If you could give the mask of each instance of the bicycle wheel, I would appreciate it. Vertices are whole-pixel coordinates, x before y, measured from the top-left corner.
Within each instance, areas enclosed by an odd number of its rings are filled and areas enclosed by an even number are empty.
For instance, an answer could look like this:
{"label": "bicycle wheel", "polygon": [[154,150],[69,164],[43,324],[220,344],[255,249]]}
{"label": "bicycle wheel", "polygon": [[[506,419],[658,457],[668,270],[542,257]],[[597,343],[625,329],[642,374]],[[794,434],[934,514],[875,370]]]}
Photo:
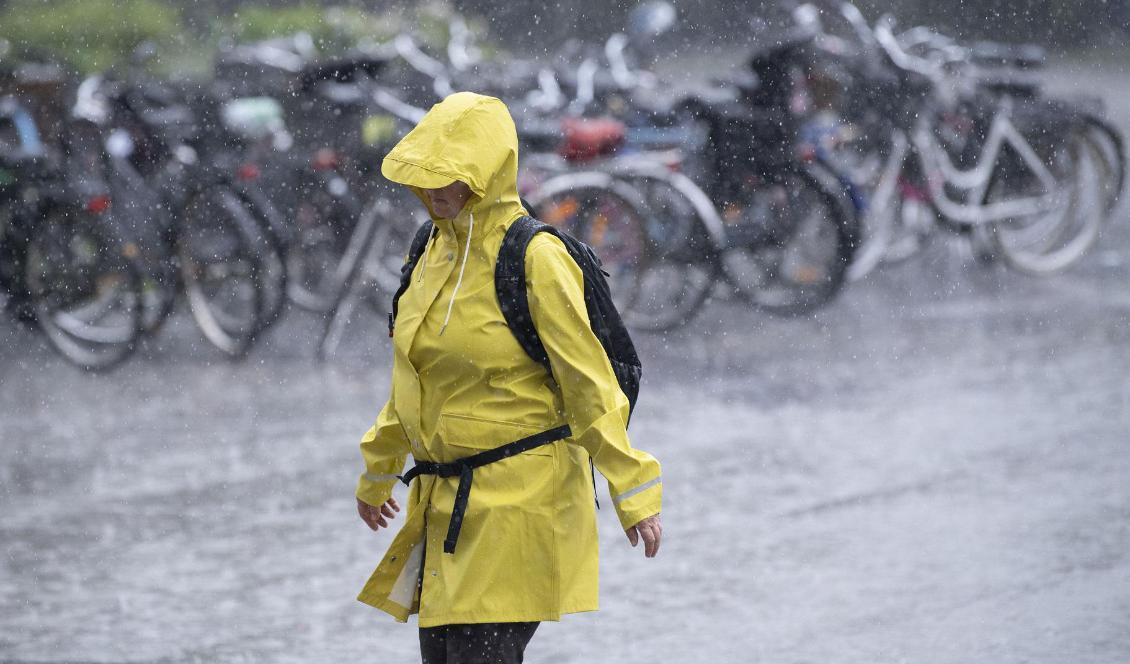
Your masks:
{"label": "bicycle wheel", "polygon": [[381,203],[383,210],[379,211],[372,205],[366,211],[364,215],[376,214],[377,225],[371,251],[367,255],[363,268],[366,283],[373,286],[363,292],[370,305],[379,315],[388,313],[391,298],[400,285],[401,270],[411,242],[419,228],[429,218],[425,212],[412,213],[407,211],[395,211],[388,203]]}
{"label": "bicycle wheel", "polygon": [[142,331],[142,301],[141,270],[137,262],[128,256],[126,246],[99,220],[80,210],[52,207],[36,224],[29,239],[23,264],[28,304],[38,325],[54,348],[75,365],[90,371],[104,371],[119,365],[133,353]]}
{"label": "bicycle wheel", "polygon": [[[652,247],[652,258],[640,269],[639,290],[635,304],[623,314],[625,324],[635,329],[655,332],[669,330],[688,323],[702,307],[711,293],[721,272],[720,251],[706,230],[706,224],[692,200],[672,182],[657,178],[628,177],[646,199],[648,239]],[[708,202],[706,195],[699,190],[702,200]]]}
{"label": "bicycle wheel", "polygon": [[[388,305],[377,296],[380,291],[391,297],[399,287],[400,266],[404,265],[404,256],[418,225],[410,215],[392,215],[390,203],[382,197],[378,197],[362,213],[350,236],[346,249],[331,277],[332,301],[326,313],[326,319],[317,351],[318,359],[324,359],[333,353],[340,343],[358,300],[365,299],[380,315],[388,312]],[[401,233],[410,229],[412,236],[402,241]],[[366,288],[375,284],[377,288]]]}
{"label": "bicycle wheel", "polygon": [[1058,138],[1033,145],[1054,182],[1051,188],[1028,168],[1015,168],[1008,160],[999,164],[992,183],[986,195],[987,203],[1026,196],[1039,197],[1046,202],[1042,213],[1008,219],[993,225],[993,239],[1001,257],[1010,267],[1034,275],[1047,275],[1063,270],[1080,259],[1096,241],[1106,212],[1106,202],[1100,187],[1098,175],[1102,158],[1081,126],[1076,125],[1065,132],[1044,135]]}
{"label": "bicycle wheel", "polygon": [[1098,164],[1100,172],[1100,184],[1104,197],[1104,205],[1108,219],[1119,201],[1125,185],[1126,159],[1122,137],[1118,130],[1104,119],[1093,115],[1085,116],[1087,137],[1101,158]]}
{"label": "bicycle wheel", "polygon": [[293,211],[295,237],[287,253],[286,260],[289,278],[288,296],[298,307],[315,312],[325,312],[331,307],[334,296],[333,275],[345,251],[357,219],[357,212],[347,199],[335,194],[333,188],[346,189],[344,178],[336,177],[325,178],[321,173],[303,172],[300,176]]}
{"label": "bicycle wheel", "polygon": [[728,230],[734,237],[723,257],[726,279],[742,296],[756,307],[773,314],[794,316],[808,313],[828,303],[842,288],[853,253],[857,219],[847,208],[848,204],[838,198],[839,191],[826,183],[828,175],[821,173],[815,163],[783,171],[747,191],[743,206],[729,206],[725,215],[730,222]]}
{"label": "bicycle wheel", "polygon": [[231,195],[224,198],[231,206],[238,204],[240,208],[232,212],[243,218],[246,226],[251,230],[255,246],[254,252],[261,262],[261,281],[263,289],[263,308],[259,322],[261,332],[272,326],[281,316],[288,301],[289,279],[285,259],[288,243],[285,222],[273,204],[259,188],[252,184],[234,185],[227,183],[218,185]]}
{"label": "bicycle wheel", "polygon": [[265,309],[263,277],[264,266],[256,251],[257,246],[255,224],[236,195],[224,187],[210,187],[196,192],[186,201],[176,242],[176,250],[185,292],[195,321],[207,340],[230,357],[241,357],[247,353],[261,327],[261,318]]}
{"label": "bicycle wheel", "polygon": [[591,247],[602,263],[615,304],[625,319],[643,314],[637,309],[648,305],[639,298],[642,276],[652,261],[646,225],[646,209],[635,189],[624,182],[602,173],[577,173],[553,178],[527,197],[538,220],[562,229]]}

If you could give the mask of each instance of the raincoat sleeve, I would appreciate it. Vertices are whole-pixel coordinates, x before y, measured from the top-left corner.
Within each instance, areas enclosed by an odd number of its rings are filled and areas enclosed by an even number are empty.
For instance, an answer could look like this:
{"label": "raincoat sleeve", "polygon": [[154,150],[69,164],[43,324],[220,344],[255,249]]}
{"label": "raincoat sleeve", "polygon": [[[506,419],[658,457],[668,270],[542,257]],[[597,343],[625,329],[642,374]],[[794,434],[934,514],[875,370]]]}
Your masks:
{"label": "raincoat sleeve", "polygon": [[393,407],[391,397],[379,414],[375,423],[362,438],[360,446],[366,469],[359,480],[355,496],[368,504],[375,506],[387,501],[397,480],[397,475],[403,470],[410,447],[409,441]]}
{"label": "raincoat sleeve", "polygon": [[597,469],[607,479],[611,496],[622,526],[627,529],[645,518],[660,513],[662,489],[660,463],[649,454],[631,447],[626,429],[630,403],[618,384],[604,349],[590,327],[583,292],[583,275],[559,239],[540,233],[530,244],[526,257],[527,293],[534,324],[548,354],[555,379],[562,393],[565,418],[573,431],[573,439],[587,450]]}

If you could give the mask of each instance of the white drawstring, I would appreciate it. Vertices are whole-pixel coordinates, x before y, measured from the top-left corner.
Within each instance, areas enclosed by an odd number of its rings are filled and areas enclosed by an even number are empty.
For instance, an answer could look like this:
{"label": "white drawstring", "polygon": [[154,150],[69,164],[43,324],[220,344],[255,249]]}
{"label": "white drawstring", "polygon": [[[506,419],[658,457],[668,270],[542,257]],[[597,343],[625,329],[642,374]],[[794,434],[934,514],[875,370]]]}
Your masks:
{"label": "white drawstring", "polygon": [[439,335],[443,334],[450,320],[455,299],[462,282],[469,255],[469,249],[473,231],[474,221],[473,213],[470,213],[470,222],[463,259],[458,278],[451,297],[445,318],[440,330]]}

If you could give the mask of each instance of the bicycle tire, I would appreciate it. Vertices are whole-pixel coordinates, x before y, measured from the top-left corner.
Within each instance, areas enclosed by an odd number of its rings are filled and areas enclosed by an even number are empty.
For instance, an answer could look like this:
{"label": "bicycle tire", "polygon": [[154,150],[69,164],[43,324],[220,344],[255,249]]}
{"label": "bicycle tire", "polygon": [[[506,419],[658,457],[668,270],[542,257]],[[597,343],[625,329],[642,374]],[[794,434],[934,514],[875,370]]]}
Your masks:
{"label": "bicycle tire", "polygon": [[[624,313],[624,323],[633,329],[651,332],[665,332],[690,323],[708,300],[722,271],[720,247],[710,235],[707,221],[702,218],[702,212],[679,183],[660,178],[623,174],[644,196],[648,212],[647,225],[649,238],[655,247],[653,259],[641,270],[638,303]],[[713,209],[705,193],[698,190],[703,201]]]}
{"label": "bicycle tire", "polygon": [[289,277],[287,296],[297,307],[316,313],[326,313],[333,304],[335,297],[334,275],[345,251],[360,212],[353,200],[333,193],[334,180],[321,173],[305,170],[300,172],[296,186],[299,193],[293,209],[294,237],[286,253],[286,263]]}
{"label": "bicycle tire", "polygon": [[250,219],[249,227],[253,232],[257,253],[262,263],[262,284],[264,291],[264,309],[260,317],[260,333],[271,327],[280,319],[288,301],[289,277],[285,258],[288,244],[283,235],[282,222],[277,211],[261,192],[248,186],[238,188],[222,184],[234,197],[225,197],[226,205],[240,205],[246,213],[245,226]]}
{"label": "bicycle tire", "polygon": [[36,223],[28,240],[22,262],[27,304],[37,324],[52,347],[74,365],[91,372],[108,371],[125,362],[135,351],[143,330],[142,269],[129,247],[107,224],[81,210],[51,206]]}
{"label": "bicycle tire", "polygon": [[395,214],[386,214],[375,230],[376,235],[371,249],[365,258],[363,280],[371,287],[360,291],[362,297],[376,314],[383,316],[388,313],[390,302],[400,283],[400,270],[411,242],[417,230],[428,218],[427,213],[422,211],[415,214],[406,211]]}
{"label": "bicycle tire", "polygon": [[[751,194],[763,198],[752,203],[763,206],[770,216],[764,220],[765,235],[757,241],[728,247],[723,258],[726,279],[746,301],[758,309],[777,316],[796,316],[805,315],[827,304],[837,296],[845,284],[847,271],[853,256],[859,221],[837,185],[834,176],[817,163],[807,163],[781,169]],[[825,245],[818,255],[803,255],[791,260],[801,249],[791,243],[802,236],[802,231]],[[805,213],[807,217],[797,220],[797,213]]]}
{"label": "bicycle tire", "polygon": [[[383,256],[387,255],[389,242],[387,234],[393,219],[386,201],[380,198],[372,202],[360,216],[351,233],[345,250],[330,278],[331,302],[326,312],[325,321],[317,349],[318,360],[327,359],[338,347],[357,303],[361,289],[366,280],[366,265],[368,258],[375,250]],[[400,264],[408,247],[406,242],[400,254]]]}
{"label": "bicycle tire", "polygon": [[[1054,198],[1054,205],[1046,213],[1029,217],[1007,220],[994,224],[992,234],[995,247],[1003,261],[1013,269],[1036,276],[1043,276],[1062,271],[1079,260],[1097,241],[1106,213],[1106,204],[1097,179],[1098,162],[1103,158],[1087,137],[1083,125],[1069,125],[1067,136],[1060,137],[1051,148],[1054,154],[1046,155],[1048,169],[1057,180],[1057,190],[1046,194]],[[1040,186],[1030,177],[1022,177],[999,168],[985,197],[987,201],[1020,193],[1024,194]]]}
{"label": "bicycle tire", "polygon": [[208,187],[196,191],[185,203],[176,240],[176,250],[185,292],[193,318],[206,339],[227,356],[238,360],[246,355],[262,328],[262,317],[266,308],[263,279],[264,265],[258,253],[257,230],[255,222],[234,193],[224,187]]}
{"label": "bicycle tire", "polygon": [[1105,196],[1105,208],[1109,219],[1124,191],[1126,179],[1126,159],[1124,142],[1121,134],[1108,120],[1093,114],[1086,114],[1084,118],[1088,138],[1097,149],[1102,158],[1103,171],[1102,176],[1104,180],[1102,186]]}
{"label": "bicycle tire", "polygon": [[534,217],[543,222],[560,228],[591,247],[602,262],[602,269],[606,272],[613,300],[625,321],[633,316],[633,308],[644,304],[639,298],[642,272],[654,258],[654,248],[649,240],[646,227],[647,207],[638,191],[627,182],[604,173],[589,171],[557,176],[546,181],[536,190],[527,195]]}

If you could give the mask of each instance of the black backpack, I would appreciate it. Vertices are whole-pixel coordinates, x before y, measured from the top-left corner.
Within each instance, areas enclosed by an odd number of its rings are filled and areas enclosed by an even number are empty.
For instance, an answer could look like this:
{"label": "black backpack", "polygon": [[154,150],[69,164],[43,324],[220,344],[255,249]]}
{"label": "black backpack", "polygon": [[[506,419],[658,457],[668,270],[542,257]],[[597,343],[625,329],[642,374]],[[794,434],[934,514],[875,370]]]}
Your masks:
{"label": "black backpack", "polygon": [[[508,228],[498,254],[495,271],[495,289],[503,316],[518,342],[530,357],[542,365],[552,375],[549,358],[536,330],[529,310],[524,262],[528,245],[537,233],[546,232],[558,237],[581,269],[584,282],[584,296],[591,328],[604,348],[620,387],[629,400],[631,414],[637,401],[642,371],[641,363],[629,334],[614,303],[599,259],[592,248],[563,231],[524,215]],[[389,335],[393,333],[399,300],[410,284],[411,275],[431,236],[433,225],[429,220],[418,231],[411,244],[407,259],[401,270],[401,284],[393,298],[392,311],[389,315]]]}

